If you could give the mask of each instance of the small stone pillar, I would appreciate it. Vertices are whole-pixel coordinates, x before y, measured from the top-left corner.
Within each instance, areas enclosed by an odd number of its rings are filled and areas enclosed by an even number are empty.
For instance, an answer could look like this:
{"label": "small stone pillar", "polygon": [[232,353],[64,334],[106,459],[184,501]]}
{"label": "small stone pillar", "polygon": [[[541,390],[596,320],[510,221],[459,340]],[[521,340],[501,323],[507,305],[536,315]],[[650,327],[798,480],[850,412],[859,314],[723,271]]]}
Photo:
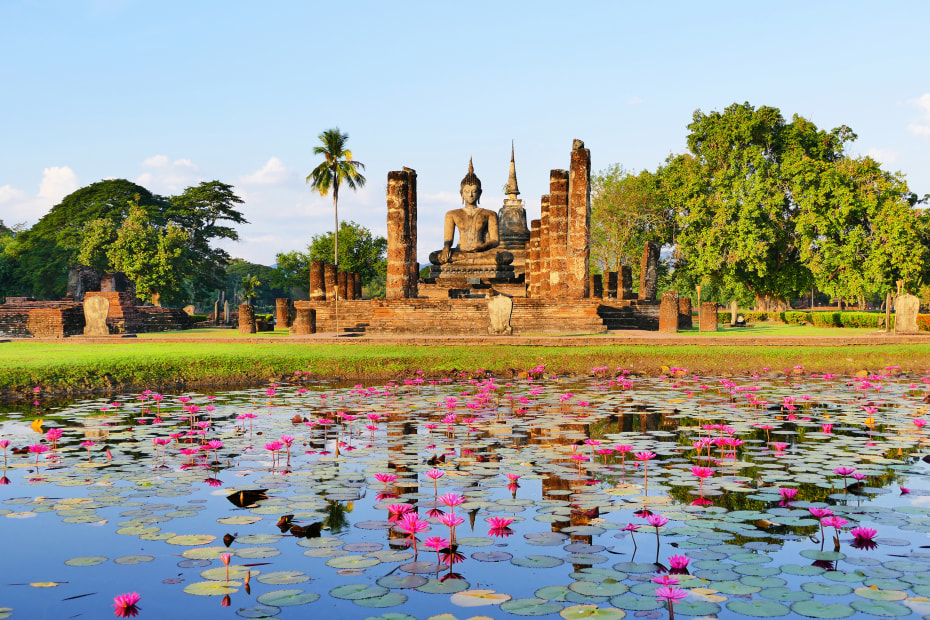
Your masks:
{"label": "small stone pillar", "polygon": [[667,291],[662,294],[660,306],[659,325],[659,331],[663,333],[677,333],[678,329],[679,315],[678,293],[675,291]]}
{"label": "small stone pillar", "polygon": [[363,299],[362,292],[362,284],[361,275],[358,273],[353,273],[353,286],[355,299],[359,300]]}
{"label": "small stone pillar", "polygon": [[590,280],[589,289],[591,298],[603,298],[603,278],[602,274],[590,274]]}
{"label": "small stone pillar", "polygon": [[567,297],[574,299],[591,297],[589,276],[591,208],[590,195],[590,150],[585,148],[583,141],[575,139],[571,151],[568,188],[566,274]]}
{"label": "small stone pillar", "polygon": [[355,272],[346,272],[346,300],[352,300],[356,299],[355,294],[355,288],[354,284],[355,280]]}
{"label": "small stone pillar", "polygon": [[617,299],[618,288],[618,276],[617,272],[608,272],[607,275],[606,298],[611,299]]}
{"label": "small stone pillar", "polygon": [[347,272],[338,269],[337,274],[337,292],[339,300],[347,300]]}
{"label": "small stone pillar", "polygon": [[219,323],[219,313],[220,309],[219,300],[217,300],[214,305],[214,317],[213,321],[214,325],[220,324]]}
{"label": "small stone pillar", "polygon": [[531,298],[539,298],[540,266],[540,231],[541,223],[539,219],[530,221],[529,258],[526,269],[527,291],[527,296]]}
{"label": "small stone pillar", "polygon": [[333,301],[336,299],[337,289],[337,269],[335,265],[326,263],[324,266],[324,281],[325,301]]}
{"label": "small stone pillar", "polygon": [[730,326],[735,327],[737,322],[738,304],[736,300],[732,300],[730,306]]}
{"label": "small stone pillar", "polygon": [[903,294],[898,297],[895,306],[895,319],[894,334],[914,334],[919,333],[919,327],[917,323],[920,301],[917,296],[909,294]]}
{"label": "small stone pillar", "polygon": [[550,175],[549,234],[549,254],[550,258],[549,277],[549,297],[557,299],[565,299],[568,295],[567,268],[568,207],[568,187],[569,173],[564,170],[551,170]]}
{"label": "small stone pillar", "polygon": [[309,285],[309,297],[310,301],[326,301],[326,296],[325,274],[324,262],[319,260],[310,260]]}
{"label": "small stone pillar", "polygon": [[291,300],[288,298],[276,298],[275,305],[276,329],[286,328],[290,328],[290,306]]}
{"label": "small stone pillar", "polygon": [[658,278],[658,266],[660,254],[660,249],[657,243],[651,242],[646,242],[641,261],[640,282],[640,286],[638,294],[638,299],[642,301],[653,301],[656,299]]}
{"label": "small stone pillar", "polygon": [[408,276],[405,286],[406,298],[418,298],[419,271],[420,267],[417,258],[418,233],[417,228],[418,219],[417,186],[417,175],[415,170],[404,166],[402,170],[408,174],[408,201],[407,220],[408,242],[406,260],[408,267]]}
{"label": "small stone pillar", "polygon": [[[391,299],[407,298],[411,291],[410,258],[415,256],[416,248],[412,247],[411,224],[415,227],[415,217],[411,219],[411,171],[408,168],[401,171],[388,172],[387,199],[387,269],[386,298]],[[413,173],[412,182],[415,183],[415,173]],[[412,190],[415,197],[415,186]]]}
{"label": "small stone pillar", "polygon": [[83,310],[85,322],[83,333],[86,336],[93,336],[98,337],[111,335],[107,322],[110,306],[110,300],[104,296],[91,296],[85,294],[83,305]]}
{"label": "small stone pillar", "polygon": [[550,195],[542,195],[541,200],[540,241],[539,278],[539,297],[547,299],[550,295],[550,270],[551,266],[550,245]]}
{"label": "small stone pillar", "polygon": [[622,265],[620,273],[620,299],[634,299],[637,297],[633,294],[632,285],[632,267],[629,265]]}
{"label": "small stone pillar", "polygon": [[229,325],[230,323],[230,318],[229,301],[227,300],[228,301],[224,301],[224,324]]}
{"label": "small stone pillar", "polygon": [[699,331],[704,332],[714,332],[718,331],[718,325],[717,304],[714,302],[705,302],[700,305],[699,322]]}
{"label": "small stone pillar", "polygon": [[297,308],[293,327],[294,331],[294,335],[301,336],[316,333],[316,310],[311,308]]}
{"label": "small stone pillar", "polygon": [[678,326],[679,330],[691,330],[693,327],[693,323],[691,299],[690,297],[679,297],[679,315]]}
{"label": "small stone pillar", "polygon": [[257,331],[254,313],[254,308],[248,304],[241,304],[238,308],[238,332],[241,334],[253,334]]}

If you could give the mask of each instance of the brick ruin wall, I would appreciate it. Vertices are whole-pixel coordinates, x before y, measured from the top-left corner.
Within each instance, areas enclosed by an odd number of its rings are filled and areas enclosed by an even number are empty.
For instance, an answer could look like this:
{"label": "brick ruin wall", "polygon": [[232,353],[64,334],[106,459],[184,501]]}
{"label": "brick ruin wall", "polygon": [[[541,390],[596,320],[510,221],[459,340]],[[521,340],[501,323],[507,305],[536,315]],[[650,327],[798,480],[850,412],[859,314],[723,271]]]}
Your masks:
{"label": "brick ruin wall", "polygon": [[78,302],[64,301],[36,301],[30,298],[10,297],[0,308],[0,336],[21,338],[30,337],[57,338],[82,334],[85,324],[82,304]]}

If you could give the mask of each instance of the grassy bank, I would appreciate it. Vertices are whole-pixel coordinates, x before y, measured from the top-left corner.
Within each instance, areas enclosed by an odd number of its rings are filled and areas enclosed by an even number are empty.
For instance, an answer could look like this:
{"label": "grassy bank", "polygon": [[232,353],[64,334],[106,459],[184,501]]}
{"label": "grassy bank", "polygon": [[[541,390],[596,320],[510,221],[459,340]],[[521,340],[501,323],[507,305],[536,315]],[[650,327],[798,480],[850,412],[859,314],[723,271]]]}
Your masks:
{"label": "grassy bank", "polygon": [[230,343],[174,343],[151,340],[109,345],[86,345],[16,342],[0,345],[0,394],[27,396],[35,385],[47,392],[80,394],[99,390],[174,389],[263,382],[304,370],[316,378],[375,382],[412,376],[420,369],[427,376],[445,376],[457,370],[472,371],[482,367],[504,377],[544,363],[549,371],[561,374],[586,374],[595,366],[622,367],[639,374],[659,374],[663,366],[680,366],[698,374],[745,374],[803,366],[806,371],[845,374],[893,365],[918,373],[930,369],[930,344],[832,347],[736,346],[719,347],[622,345],[564,347],[508,346],[404,346],[369,343],[350,346],[334,344]]}

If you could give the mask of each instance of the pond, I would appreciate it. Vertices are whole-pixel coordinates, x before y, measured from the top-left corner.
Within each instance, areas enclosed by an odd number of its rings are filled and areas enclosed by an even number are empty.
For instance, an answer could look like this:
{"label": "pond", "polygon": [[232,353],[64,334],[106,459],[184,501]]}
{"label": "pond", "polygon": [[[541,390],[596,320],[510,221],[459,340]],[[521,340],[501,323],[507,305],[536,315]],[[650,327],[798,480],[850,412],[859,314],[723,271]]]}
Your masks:
{"label": "pond", "polygon": [[328,614],[335,618],[427,619],[533,616],[560,618],[930,617],[930,526],[926,414],[929,378],[903,374],[894,367],[863,378],[808,374],[801,368],[746,377],[697,377],[673,367],[661,378],[632,377],[621,369],[596,368],[585,378],[550,377],[543,367],[513,379],[493,378],[480,371],[442,380],[413,379],[389,385],[344,387],[309,382],[300,372],[279,385],[218,393],[138,394],[53,405],[36,393],[36,404],[0,415],[4,466],[0,480],[1,618],[201,617],[292,618]]}

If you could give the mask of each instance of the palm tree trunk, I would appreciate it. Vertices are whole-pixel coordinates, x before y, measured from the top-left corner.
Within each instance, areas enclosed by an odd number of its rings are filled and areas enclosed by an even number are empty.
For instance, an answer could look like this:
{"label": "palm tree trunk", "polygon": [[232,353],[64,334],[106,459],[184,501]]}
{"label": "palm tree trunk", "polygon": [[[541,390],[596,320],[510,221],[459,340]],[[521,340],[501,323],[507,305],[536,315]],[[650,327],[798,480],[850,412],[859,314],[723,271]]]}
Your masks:
{"label": "palm tree trunk", "polygon": [[339,335],[339,325],[338,302],[339,289],[338,282],[338,267],[339,263],[338,248],[338,231],[339,227],[338,214],[338,188],[339,190],[338,177],[333,169],[334,203],[335,224],[334,237],[334,262],[336,269],[336,289],[334,297],[334,313],[336,333],[337,338]]}

